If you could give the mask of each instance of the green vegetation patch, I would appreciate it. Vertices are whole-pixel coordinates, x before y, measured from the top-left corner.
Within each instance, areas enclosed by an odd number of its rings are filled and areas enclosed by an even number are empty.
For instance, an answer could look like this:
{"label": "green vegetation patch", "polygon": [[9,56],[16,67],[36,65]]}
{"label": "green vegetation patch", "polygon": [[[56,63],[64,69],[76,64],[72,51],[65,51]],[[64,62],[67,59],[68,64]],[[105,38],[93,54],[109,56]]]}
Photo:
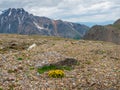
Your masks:
{"label": "green vegetation patch", "polygon": [[30,70],[34,70],[35,68],[34,67],[30,67]]}
{"label": "green vegetation patch", "polygon": [[1,86],[0,89],[1,90],[3,90]]}
{"label": "green vegetation patch", "polygon": [[20,61],[24,59],[20,57],[16,59]]}
{"label": "green vegetation patch", "polygon": [[44,66],[40,68],[39,67],[37,71],[39,71],[37,72],[41,74],[47,71],[59,69],[62,70],[69,70],[73,69],[69,66],[58,66],[60,67],[53,65],[49,65],[47,66],[48,65]]}

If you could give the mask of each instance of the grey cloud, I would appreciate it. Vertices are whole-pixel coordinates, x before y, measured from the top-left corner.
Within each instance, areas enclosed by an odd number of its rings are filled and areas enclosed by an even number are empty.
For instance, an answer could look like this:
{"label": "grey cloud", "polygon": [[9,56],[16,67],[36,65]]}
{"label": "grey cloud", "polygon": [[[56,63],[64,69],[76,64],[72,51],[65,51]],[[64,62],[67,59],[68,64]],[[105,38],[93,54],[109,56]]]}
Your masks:
{"label": "grey cloud", "polygon": [[9,8],[24,8],[24,9],[29,11],[29,12],[34,14],[38,16],[45,16],[56,19],[71,20],[76,22],[85,20],[86,21],[91,21],[93,22],[97,20],[97,21],[101,21],[103,19],[105,21],[109,20],[106,18],[110,17],[111,20],[115,20],[116,18],[120,18],[120,4],[119,0],[21,0],[0,0],[0,9],[3,10]]}
{"label": "grey cloud", "polygon": [[22,8],[27,7],[32,7],[36,6],[40,8],[43,7],[50,7],[55,6],[62,0],[21,0],[23,1],[19,0],[0,0],[0,7],[1,9],[8,8],[15,8],[24,7]]}

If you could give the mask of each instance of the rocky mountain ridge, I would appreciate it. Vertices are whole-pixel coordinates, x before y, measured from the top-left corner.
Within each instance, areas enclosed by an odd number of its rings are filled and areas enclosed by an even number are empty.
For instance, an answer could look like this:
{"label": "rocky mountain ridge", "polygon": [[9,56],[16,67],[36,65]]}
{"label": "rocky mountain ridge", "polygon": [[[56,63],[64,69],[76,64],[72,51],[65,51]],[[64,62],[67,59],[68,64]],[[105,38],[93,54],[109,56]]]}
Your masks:
{"label": "rocky mountain ridge", "polygon": [[96,25],[91,28],[84,36],[83,39],[88,40],[96,40],[103,41],[112,42],[118,44],[120,44],[120,19],[116,21],[112,24],[110,25],[100,26],[102,25]]}
{"label": "rocky mountain ridge", "polygon": [[7,33],[24,34],[30,35],[32,34],[43,35],[52,36],[56,36],[68,38],[73,38],[78,39],[82,37],[83,37],[87,30],[88,32],[89,28],[88,26],[87,28],[87,26],[76,23],[68,22],[60,20],[53,20],[49,18],[45,17],[34,16],[33,14],[30,14],[22,8],[16,8],[18,9],[12,8],[10,8],[4,11],[3,12],[0,16],[0,33]]}

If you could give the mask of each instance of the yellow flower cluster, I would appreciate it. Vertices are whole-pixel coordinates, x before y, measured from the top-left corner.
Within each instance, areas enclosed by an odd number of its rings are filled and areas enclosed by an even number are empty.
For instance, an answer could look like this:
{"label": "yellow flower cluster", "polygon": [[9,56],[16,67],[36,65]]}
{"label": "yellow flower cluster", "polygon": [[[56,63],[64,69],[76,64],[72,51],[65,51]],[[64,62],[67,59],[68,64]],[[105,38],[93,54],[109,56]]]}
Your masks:
{"label": "yellow flower cluster", "polygon": [[65,75],[63,70],[51,70],[50,72],[49,70],[48,76],[54,78],[61,78],[65,76],[63,75]]}

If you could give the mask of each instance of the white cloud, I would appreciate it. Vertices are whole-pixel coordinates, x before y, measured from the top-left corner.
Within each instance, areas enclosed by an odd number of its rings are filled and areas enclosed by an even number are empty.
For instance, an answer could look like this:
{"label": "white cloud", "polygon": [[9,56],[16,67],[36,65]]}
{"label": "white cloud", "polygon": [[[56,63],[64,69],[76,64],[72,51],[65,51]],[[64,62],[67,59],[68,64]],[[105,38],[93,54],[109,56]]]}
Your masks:
{"label": "white cloud", "polygon": [[112,21],[110,20],[114,21],[119,18],[120,18],[120,4],[119,0],[23,0],[25,1],[17,0],[0,0],[0,9],[4,10],[10,7],[21,8],[23,8],[31,13],[32,13],[38,16],[46,16],[50,18],[57,19],[61,19],[69,21],[80,22],[99,22]]}

